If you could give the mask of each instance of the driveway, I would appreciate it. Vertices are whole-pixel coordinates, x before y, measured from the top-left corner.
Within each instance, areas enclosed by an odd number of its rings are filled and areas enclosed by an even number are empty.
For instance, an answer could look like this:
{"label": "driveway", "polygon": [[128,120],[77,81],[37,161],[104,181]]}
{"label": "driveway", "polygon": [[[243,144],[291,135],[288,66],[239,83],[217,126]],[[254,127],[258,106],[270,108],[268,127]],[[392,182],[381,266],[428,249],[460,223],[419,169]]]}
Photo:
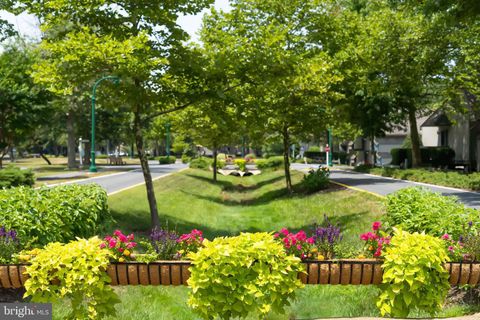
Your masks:
{"label": "driveway", "polygon": [[[359,173],[348,170],[336,169],[331,170],[330,178],[332,181],[375,194],[377,195],[384,196],[404,188],[416,186],[421,186],[442,194],[446,196],[455,196],[459,198],[459,200],[467,206],[472,208],[479,209],[480,207],[480,193],[459,189],[414,182],[366,174]],[[292,169],[299,170],[304,172],[313,167],[317,169],[318,165],[292,164]]]}

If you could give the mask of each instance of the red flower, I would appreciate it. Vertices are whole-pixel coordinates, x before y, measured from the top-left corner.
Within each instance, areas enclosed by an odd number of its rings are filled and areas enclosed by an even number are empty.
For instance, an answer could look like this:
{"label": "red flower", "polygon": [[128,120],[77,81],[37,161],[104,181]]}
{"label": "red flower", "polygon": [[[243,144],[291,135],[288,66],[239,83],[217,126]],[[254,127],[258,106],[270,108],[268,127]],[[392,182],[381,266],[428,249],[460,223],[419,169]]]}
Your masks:
{"label": "red flower", "polygon": [[379,230],[381,226],[381,222],[377,221],[375,221],[374,223],[373,221],[372,228],[375,232],[376,231]]}

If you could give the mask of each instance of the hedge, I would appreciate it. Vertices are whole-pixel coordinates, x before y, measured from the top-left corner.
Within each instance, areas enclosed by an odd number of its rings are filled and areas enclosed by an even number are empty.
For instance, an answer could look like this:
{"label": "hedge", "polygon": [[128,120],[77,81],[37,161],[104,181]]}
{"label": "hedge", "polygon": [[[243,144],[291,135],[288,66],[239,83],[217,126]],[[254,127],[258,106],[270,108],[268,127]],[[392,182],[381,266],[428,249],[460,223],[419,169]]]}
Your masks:
{"label": "hedge", "polygon": [[19,186],[30,186],[30,187],[34,185],[35,181],[34,173],[29,169],[25,170],[21,170],[21,169],[14,166],[8,166],[0,171],[0,188],[9,188]]}
{"label": "hedge", "polygon": [[[311,159],[326,159],[326,152],[322,151],[305,151],[304,153],[304,157]],[[347,160],[347,153],[345,152],[340,152],[334,151],[333,154],[333,159],[336,160],[340,160],[341,165],[342,164],[346,164]]]}
{"label": "hedge", "polygon": [[[421,153],[421,160],[423,165],[430,165],[436,167],[446,167],[444,166],[452,167],[454,163],[455,155],[454,150],[448,147],[423,147],[420,149]],[[395,148],[391,150],[392,161],[391,162],[392,165],[399,165],[405,163],[405,159],[409,160],[408,161],[408,167],[410,168],[412,164],[412,149],[408,148]]]}
{"label": "hedge", "polygon": [[159,158],[158,156],[159,164],[172,164],[176,162],[176,157],[174,156],[160,156]]}
{"label": "hedge", "polygon": [[8,229],[16,230],[22,244],[44,245],[50,242],[67,242],[79,237],[87,238],[99,233],[105,223],[110,221],[111,217],[107,202],[108,198],[105,190],[96,184],[84,185],[76,185],[72,184],[50,188],[46,187],[39,189],[34,189],[26,187],[22,187],[0,190],[0,225]]}
{"label": "hedge", "polygon": [[276,157],[271,157],[267,159],[256,159],[255,163],[258,169],[262,170],[266,170],[270,169],[272,170],[276,170],[280,169],[284,167],[284,160],[283,156],[274,156]]}

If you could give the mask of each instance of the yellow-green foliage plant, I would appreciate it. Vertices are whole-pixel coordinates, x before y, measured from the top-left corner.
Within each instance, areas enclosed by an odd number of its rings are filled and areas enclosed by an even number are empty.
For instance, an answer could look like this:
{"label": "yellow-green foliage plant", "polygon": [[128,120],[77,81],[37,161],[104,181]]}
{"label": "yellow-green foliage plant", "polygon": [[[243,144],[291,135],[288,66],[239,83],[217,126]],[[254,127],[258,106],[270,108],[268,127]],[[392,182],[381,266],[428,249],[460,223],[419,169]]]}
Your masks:
{"label": "yellow-green foliage plant", "polygon": [[382,290],[377,305],[382,315],[405,318],[414,309],[423,310],[433,315],[440,310],[450,287],[448,280],[450,274],[445,270],[444,265],[449,259],[442,240],[429,235],[416,233],[411,234],[405,231],[397,230],[391,240],[391,244],[387,248],[384,256]]}
{"label": "yellow-green foliage plant", "polygon": [[295,298],[295,290],[303,286],[297,278],[299,272],[303,272],[303,266],[299,258],[286,255],[282,244],[274,240],[271,233],[243,233],[239,236],[226,238],[217,238],[212,241],[204,240],[204,247],[197,252],[188,255],[192,261],[191,276],[188,283],[192,290],[190,294],[189,305],[205,319],[219,318],[224,319],[239,317],[245,317],[251,312],[264,317],[271,310],[282,313],[291,300]]}
{"label": "yellow-green foliage plant", "polygon": [[70,319],[96,319],[115,314],[115,304],[120,302],[117,295],[108,284],[111,280],[105,272],[109,264],[110,252],[100,248],[102,240],[97,237],[89,239],[78,239],[67,244],[55,243],[49,244],[36,255],[31,261],[31,265],[25,269],[29,277],[25,284],[26,291],[25,296],[31,296],[33,302],[52,302],[60,298],[69,299],[71,303]]}

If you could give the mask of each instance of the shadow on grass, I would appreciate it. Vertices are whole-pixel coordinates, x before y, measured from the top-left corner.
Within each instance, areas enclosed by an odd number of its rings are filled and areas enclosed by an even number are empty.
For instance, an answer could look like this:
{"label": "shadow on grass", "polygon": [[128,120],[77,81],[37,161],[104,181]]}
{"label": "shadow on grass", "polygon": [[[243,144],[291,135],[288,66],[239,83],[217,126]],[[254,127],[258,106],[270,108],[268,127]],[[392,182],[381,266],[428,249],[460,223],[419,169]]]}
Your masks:
{"label": "shadow on grass", "polygon": [[293,184],[294,193],[289,193],[286,188],[278,189],[266,192],[257,197],[235,200],[230,198],[228,194],[223,193],[219,196],[209,196],[181,190],[182,193],[195,197],[199,199],[227,206],[254,206],[267,204],[276,200],[289,199],[302,198],[312,196],[316,194],[323,193],[336,192],[347,189],[331,183],[328,189],[327,189],[312,193],[307,193],[301,188],[301,183]]}

